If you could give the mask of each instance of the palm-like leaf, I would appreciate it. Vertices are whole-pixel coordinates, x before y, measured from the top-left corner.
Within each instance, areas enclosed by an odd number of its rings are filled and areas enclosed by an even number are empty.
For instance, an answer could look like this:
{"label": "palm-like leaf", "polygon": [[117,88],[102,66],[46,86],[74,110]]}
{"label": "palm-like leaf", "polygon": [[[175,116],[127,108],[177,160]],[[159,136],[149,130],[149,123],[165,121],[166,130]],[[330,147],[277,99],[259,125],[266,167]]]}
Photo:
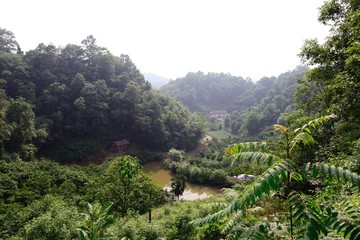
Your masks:
{"label": "palm-like leaf", "polygon": [[315,141],[312,135],[312,131],[320,126],[320,125],[325,123],[332,119],[336,118],[336,115],[332,114],[327,116],[318,118],[314,120],[310,121],[306,124],[299,128],[294,131],[295,135],[291,142],[290,143],[290,152],[291,152],[301,144],[306,145],[304,146],[312,145],[316,142]]}
{"label": "palm-like leaf", "polygon": [[233,156],[242,152],[248,151],[257,152],[262,152],[266,150],[267,148],[267,144],[264,142],[258,143],[260,142],[244,142],[246,143],[235,144],[229,147],[225,150],[225,154],[228,156]]}
{"label": "palm-like leaf", "polygon": [[244,210],[255,203],[271,193],[271,192],[279,190],[283,182],[287,182],[287,173],[290,167],[290,163],[285,160],[280,160],[256,179],[253,183],[247,186],[243,193],[240,197],[235,199],[225,208],[211,215],[204,218],[199,219],[192,221],[192,224],[197,225],[205,224],[219,220],[229,216],[240,210]]}
{"label": "palm-like leaf", "polygon": [[316,163],[314,164],[308,163],[306,167],[306,172],[312,173],[311,174],[313,178],[324,177],[328,177],[331,179],[341,180],[348,181],[352,182],[353,185],[358,187],[358,190],[360,190],[360,177],[358,174],[342,168],[333,166],[323,163]]}
{"label": "palm-like leaf", "polygon": [[343,233],[344,238],[348,237],[351,240],[355,240],[360,238],[360,209],[347,200],[343,200],[340,204],[341,205],[340,210],[329,209],[328,211],[332,213],[333,213],[334,218],[330,219],[329,223],[330,227],[338,233]]}
{"label": "palm-like leaf", "polygon": [[[212,215],[193,221],[192,224],[203,224],[222,219],[226,219],[223,230],[223,234],[231,232],[231,237],[235,239],[268,239],[267,232],[262,222],[250,227],[242,225],[241,221],[255,203],[274,192],[278,192],[282,186],[286,185],[289,190],[291,180],[302,181],[308,178],[329,178],[334,180],[351,182],[359,191],[360,187],[360,179],[359,175],[343,168],[320,163],[308,163],[303,169],[302,175],[297,172],[298,167],[291,158],[291,152],[298,146],[311,145],[316,142],[312,135],[314,129],[331,119],[336,117],[334,114],[324,117],[313,120],[303,126],[302,128],[296,129],[291,138],[289,133],[289,129],[281,125],[275,125],[274,128],[284,134],[286,151],[286,158],[285,160],[273,154],[266,152],[267,148],[265,143],[245,143],[231,146],[226,149],[225,153],[239,163],[249,163],[266,164],[271,167],[267,170],[252,183],[246,187],[244,192],[241,195],[231,194],[227,197],[228,205]],[[289,203],[289,208],[290,232],[291,238],[310,239],[318,239],[322,235],[328,235],[329,232],[334,231],[346,238],[353,240],[360,238],[360,214],[358,209],[348,202],[342,212],[325,205],[319,204],[310,197],[300,192],[292,192],[287,190],[285,195],[286,199]],[[292,229],[296,226],[295,231]]]}
{"label": "palm-like leaf", "polygon": [[306,239],[307,237],[310,239],[318,239],[320,234],[325,234],[326,236],[328,232],[325,223],[325,219],[321,217],[321,209],[317,207],[314,203],[310,202],[309,204],[309,199],[306,198],[306,196],[296,192],[291,192],[289,195],[289,202],[293,209],[293,216],[294,224],[298,226],[296,233],[297,238],[302,239]]}
{"label": "palm-like leaf", "polygon": [[246,142],[248,143],[244,143],[233,145],[229,147],[225,150],[225,154],[232,157],[233,159],[233,164],[235,160],[236,161],[241,164],[244,163],[248,163],[265,164],[269,166],[270,166],[275,162],[279,160],[279,158],[275,155],[270,153],[266,153],[267,147],[266,143],[265,143]]}
{"label": "palm-like leaf", "polygon": [[276,156],[270,153],[256,152],[240,152],[242,153],[235,154],[233,155],[234,161],[232,162],[236,161],[241,164],[246,163],[265,164],[268,166],[270,166],[275,162],[279,160],[279,157]]}

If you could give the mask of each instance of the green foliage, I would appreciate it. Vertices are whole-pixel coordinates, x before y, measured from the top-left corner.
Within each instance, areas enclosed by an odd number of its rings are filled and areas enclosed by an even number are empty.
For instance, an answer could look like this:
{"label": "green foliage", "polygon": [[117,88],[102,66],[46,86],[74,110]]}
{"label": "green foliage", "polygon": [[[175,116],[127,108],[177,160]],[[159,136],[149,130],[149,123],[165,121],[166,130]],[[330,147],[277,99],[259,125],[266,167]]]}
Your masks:
{"label": "green foliage", "polygon": [[297,114],[296,118],[311,114],[324,114],[335,113],[338,117],[337,121],[334,125],[333,133],[326,136],[319,151],[319,155],[323,158],[332,159],[334,163],[342,165],[351,165],[352,150],[352,146],[360,137],[360,133],[358,128],[359,124],[360,109],[358,104],[360,87],[359,82],[360,75],[359,62],[359,56],[360,46],[358,41],[360,16],[359,11],[359,1],[329,0],[320,8],[319,21],[330,28],[330,34],[322,44],[317,41],[312,39],[305,41],[300,56],[304,62],[313,67],[306,75],[306,79],[300,82],[300,86],[297,90]]}
{"label": "green foliage", "polygon": [[[291,158],[295,146],[313,144],[315,142],[311,135],[310,126],[313,130],[320,125],[325,123],[335,117],[331,115],[311,121],[301,128],[295,130],[292,136],[285,126],[276,125],[275,129],[280,131],[284,135],[286,155],[282,156],[276,156],[275,154],[263,152],[265,149],[263,144],[257,144],[251,143],[235,145],[228,148],[226,152],[238,161],[242,161],[264,163],[271,167],[263,173],[252,183],[245,188],[241,195],[234,194],[230,196],[228,205],[222,207],[220,211],[206,217],[193,221],[193,224],[198,225],[225,219],[228,223],[224,229],[228,231],[234,228],[250,209],[253,206],[263,199],[274,196],[273,193],[281,193],[289,204],[290,238],[300,238],[319,239],[320,235],[327,235],[332,228],[345,237],[349,235],[351,239],[356,239],[359,232],[357,224],[349,224],[342,218],[338,218],[338,214],[332,212],[331,207],[324,204],[320,205],[314,201],[305,202],[304,199],[310,199],[304,192],[294,193],[291,189],[291,181],[301,182],[312,179],[319,180],[319,177],[326,178],[327,176],[330,180],[345,181],[351,182],[360,191],[360,176],[347,170],[321,163],[309,163],[305,165],[299,165],[298,162]],[[248,237],[252,236],[256,239],[262,239],[267,236],[267,231],[263,224],[254,225],[256,231],[251,230],[254,228],[248,228],[242,231],[240,235]],[[358,209],[353,208],[355,216],[358,213]],[[337,222],[338,224],[333,226],[332,222]],[[343,226],[337,230],[337,225]],[[308,141],[310,136],[313,141]],[[280,192],[284,188],[283,193]]]}
{"label": "green foliage", "polygon": [[113,204],[109,202],[102,205],[98,203],[92,204],[88,203],[88,208],[87,213],[84,214],[85,220],[84,224],[78,230],[78,239],[83,240],[93,240],[102,239],[106,238],[105,232],[108,227],[114,223],[113,216],[108,213],[112,205]]}
{"label": "green foliage", "polygon": [[231,138],[233,137],[237,137],[236,136],[224,130],[220,130],[216,131],[209,131],[206,133],[214,138],[221,139],[219,140]]}
{"label": "green foliage", "polygon": [[136,158],[125,155],[127,156],[118,157],[109,161],[103,165],[100,176],[88,182],[87,187],[87,201],[92,202],[96,201],[103,202],[109,201],[113,202],[112,209],[122,216],[125,216],[129,210],[137,211],[141,213],[147,212],[151,208],[164,202],[164,198],[162,190],[153,183],[151,181],[141,170],[141,166]]}
{"label": "green foliage", "polygon": [[205,74],[201,72],[194,73],[188,73],[185,77],[177,79],[174,81],[170,81],[167,85],[163,86],[160,90],[175,98],[186,106],[188,106],[191,111],[206,112],[213,109],[226,109],[229,103],[233,103],[235,99],[253,85],[252,81],[245,80],[241,77],[237,77],[222,73],[211,73]]}
{"label": "green foliage", "polygon": [[221,239],[223,237],[221,231],[221,227],[219,224],[215,223],[211,223],[209,224],[203,228],[199,234],[199,237],[200,239],[215,240]]}
{"label": "green foliage", "polygon": [[[150,84],[146,81],[127,55],[115,57],[106,49],[97,45],[94,36],[87,37],[79,46],[70,44],[64,47],[56,47],[52,45],[39,44],[35,49],[29,51],[25,54],[16,54],[15,50],[18,46],[12,33],[4,29],[0,29],[0,85],[1,99],[5,104],[1,104],[0,111],[0,121],[2,129],[0,136],[1,155],[6,152],[13,153],[19,153],[21,158],[28,160],[33,159],[36,152],[48,154],[50,149],[65,150],[63,156],[57,152],[48,155],[55,159],[66,160],[79,160],[98,150],[97,146],[106,144],[121,137],[126,137],[132,142],[136,142],[144,147],[159,150],[167,150],[171,148],[191,149],[195,146],[200,138],[204,127],[203,118],[191,113],[171,98],[152,90]],[[68,143],[68,139],[91,139],[95,139],[99,141],[94,143],[76,144],[79,149],[73,147]]]}
{"label": "green foliage", "polygon": [[19,44],[16,42],[14,34],[12,32],[2,28],[0,28],[0,51],[13,52],[21,52]]}
{"label": "green foliage", "polygon": [[121,182],[125,185],[126,185],[130,184],[133,179],[139,174],[142,168],[137,159],[133,157],[127,155],[123,157],[118,157],[114,159],[109,163],[107,171],[111,174],[115,174],[119,176]]}
{"label": "green foliage", "polygon": [[164,228],[163,223],[164,222],[154,221],[150,224],[146,220],[144,216],[134,215],[136,216],[129,217],[125,219],[121,219],[117,222],[111,228],[110,226],[109,232],[111,232],[113,236],[117,237],[118,239],[133,240],[146,239],[155,240],[167,235],[169,231],[169,229]]}
{"label": "green foliage", "polygon": [[184,151],[180,150],[178,150],[173,148],[168,151],[168,155],[171,159],[171,160],[176,162],[180,162],[185,159],[185,158],[184,154],[185,155]]}
{"label": "green foliage", "polygon": [[166,160],[164,164],[174,172],[185,176],[189,182],[201,184],[208,184],[218,186],[223,186],[229,184],[226,171],[223,169],[218,169],[221,168],[229,167],[230,162],[222,162],[205,158],[193,158],[186,161],[177,162]]}
{"label": "green foliage", "polygon": [[61,198],[49,195],[46,195],[43,199],[36,201],[33,203],[23,211],[19,212],[18,215],[19,219],[23,221],[24,227],[24,233],[20,234],[27,239],[70,239],[75,238],[76,234],[75,228],[79,215],[75,207],[71,206]]}
{"label": "green foliage", "polygon": [[58,140],[58,144],[50,147],[41,151],[41,155],[46,156],[46,158],[54,160],[61,163],[81,163],[81,160],[85,159],[89,156],[95,155],[95,154],[108,146],[109,138],[103,136],[95,139],[92,137],[81,137],[67,136],[63,136]]}
{"label": "green foliage", "polygon": [[[249,79],[244,80],[243,78],[221,73],[211,73],[205,74],[201,72],[193,73],[188,73],[184,78],[180,78],[170,82],[161,88],[161,90],[180,101],[192,111],[196,111],[206,113],[211,110],[218,109],[223,109],[228,111],[232,115],[224,120],[224,126],[226,130],[236,135],[243,134],[241,135],[255,136],[259,135],[261,131],[266,130],[275,122],[284,123],[284,114],[288,114],[292,111],[294,103],[294,95],[295,89],[298,85],[296,80],[304,77],[305,72],[309,70],[307,67],[300,66],[291,71],[281,74],[277,78],[273,77],[269,78],[265,77],[255,83]],[[219,123],[214,119],[210,119],[210,130],[219,130]]]}
{"label": "green foliage", "polygon": [[229,120],[232,133],[244,136],[251,136],[260,139],[265,139],[262,135],[262,131],[268,131],[270,127],[273,123],[284,124],[284,116],[292,111],[294,103],[294,93],[297,86],[297,80],[303,78],[305,73],[309,68],[300,66],[295,69],[279,75],[277,78],[261,78],[253,87],[249,89],[230,106],[230,110],[231,114]]}
{"label": "green foliage", "polygon": [[185,177],[182,175],[178,174],[173,178],[171,180],[171,189],[170,191],[175,195],[173,196],[178,197],[179,200],[180,198],[180,196],[183,195],[184,191],[185,191],[186,185]]}
{"label": "green foliage", "polygon": [[[50,239],[73,239],[76,235],[75,226],[80,226],[78,213],[86,206],[86,202],[100,202],[113,201],[112,214],[121,215],[130,209],[142,213],[164,202],[163,191],[152,183],[150,179],[137,170],[135,175],[129,174],[121,175],[118,166],[121,161],[116,161],[100,166],[91,165],[87,167],[60,165],[56,163],[44,160],[27,162],[13,159],[8,162],[0,160],[0,238],[9,238],[16,235],[23,236],[27,235],[33,239]],[[136,159],[129,157],[123,161],[125,166],[127,161],[136,165],[133,169],[138,169]],[[132,169],[125,169],[126,173]],[[129,195],[124,195],[125,191]]]}
{"label": "green foliage", "polygon": [[[179,201],[171,202],[171,204],[165,205],[160,208],[153,209],[152,222],[148,222],[147,214],[141,215],[131,214],[126,217],[121,219],[109,228],[109,232],[115,237],[121,239],[125,236],[125,239],[150,239],[154,240],[159,239],[168,239],[172,240],[179,239],[204,239],[204,233],[216,232],[216,227],[210,226],[207,231],[206,228],[200,230],[189,224],[191,220],[208,213],[210,209],[206,203],[210,203],[212,199],[204,199],[197,201]],[[208,234],[207,237],[211,237]]]}

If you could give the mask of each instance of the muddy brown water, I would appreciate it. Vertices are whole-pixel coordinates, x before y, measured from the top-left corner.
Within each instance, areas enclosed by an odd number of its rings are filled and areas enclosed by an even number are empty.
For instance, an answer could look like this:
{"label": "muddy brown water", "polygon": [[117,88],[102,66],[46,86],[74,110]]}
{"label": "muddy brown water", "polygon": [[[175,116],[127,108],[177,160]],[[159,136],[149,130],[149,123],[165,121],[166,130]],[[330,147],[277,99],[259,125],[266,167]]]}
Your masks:
{"label": "muddy brown water", "polygon": [[[160,162],[149,162],[144,164],[143,165],[143,169],[145,173],[149,174],[152,179],[155,183],[161,187],[170,191],[171,187],[171,179],[175,175]],[[210,186],[188,183],[187,181],[184,194],[179,198],[185,200],[192,200],[201,199],[216,195],[220,193],[222,189]]]}

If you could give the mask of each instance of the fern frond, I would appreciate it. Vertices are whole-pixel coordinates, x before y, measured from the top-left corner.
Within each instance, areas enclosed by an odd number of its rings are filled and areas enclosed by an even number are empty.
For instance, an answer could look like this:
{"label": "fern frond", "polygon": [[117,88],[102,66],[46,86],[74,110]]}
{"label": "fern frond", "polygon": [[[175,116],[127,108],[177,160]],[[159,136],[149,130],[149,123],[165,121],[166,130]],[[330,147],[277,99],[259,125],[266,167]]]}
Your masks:
{"label": "fern frond", "polygon": [[312,131],[322,124],[323,124],[334,118],[336,118],[336,115],[332,114],[327,116],[321,117],[311,121],[304,125],[300,128],[297,129],[293,132],[296,134],[295,136],[290,143],[290,152],[291,152],[297,147],[301,144],[306,145],[304,146],[312,145],[316,143],[312,135]]}
{"label": "fern frond", "polygon": [[343,207],[344,211],[346,215],[347,216],[352,219],[352,221],[358,222],[360,225],[360,209],[355,206],[352,202],[346,199],[345,200],[341,202],[341,204]]}
{"label": "fern frond", "polygon": [[261,223],[257,223],[255,226],[249,227],[241,234],[239,239],[244,239],[261,240],[265,240],[270,239],[269,232],[270,225],[266,221],[265,223],[259,222]]}
{"label": "fern frond", "polygon": [[226,234],[227,233],[236,226],[239,222],[245,215],[245,210],[239,210],[228,220],[227,221],[225,225],[222,230],[222,234]]}
{"label": "fern frond", "polygon": [[279,190],[282,183],[287,181],[287,173],[290,169],[290,164],[287,160],[282,160],[275,164],[256,179],[252,184],[248,185],[240,197],[235,199],[225,208],[216,213],[203,218],[192,221],[192,224],[197,225],[208,223],[222,219],[231,215],[240,210],[244,210],[248,207],[254,204],[265,196],[270,194],[270,192]]}
{"label": "fern frond", "polygon": [[293,139],[290,143],[290,152],[291,152],[297,147],[301,144],[300,143],[304,145],[305,146],[314,145],[316,142],[311,133],[307,132],[299,132]]}
{"label": "fern frond", "polygon": [[268,145],[264,142],[244,142],[246,143],[234,144],[225,149],[225,155],[230,156],[246,151],[253,151],[251,152],[257,151],[262,152],[266,150],[267,146]]}
{"label": "fern frond", "polygon": [[332,217],[329,221],[329,226],[339,234],[343,235],[344,238],[348,238],[351,240],[355,240],[360,238],[360,210],[348,200],[345,200],[340,202],[340,206],[338,210],[336,211],[332,209],[327,209],[329,210],[327,211],[332,213]]}
{"label": "fern frond", "polygon": [[274,124],[273,127],[275,130],[279,131],[284,134],[287,134],[288,132],[288,128],[282,125],[276,124]]}
{"label": "fern frond", "polygon": [[293,216],[294,223],[297,227],[296,228],[296,234],[299,239],[318,239],[321,234],[327,235],[328,231],[325,223],[327,218],[322,217],[322,213],[321,208],[311,201],[304,195],[294,191],[289,194],[289,202],[292,207],[293,211]]}
{"label": "fern frond", "polygon": [[248,163],[265,164],[269,166],[270,166],[275,162],[279,160],[279,159],[280,158],[275,155],[269,153],[257,152],[240,152],[242,153],[234,154],[232,155],[233,159],[234,159],[232,163],[233,163],[236,161],[239,163]]}
{"label": "fern frond", "polygon": [[314,164],[308,163],[307,168],[306,166],[307,171],[311,173],[313,178],[317,178],[321,176],[325,177],[329,177],[331,179],[342,180],[340,179],[347,181],[351,181],[354,186],[358,185],[358,190],[360,190],[360,176],[356,173],[344,169],[340,167],[337,167],[330,165],[322,163],[316,163]]}
{"label": "fern frond", "polygon": [[239,194],[238,192],[233,189],[227,188],[228,189],[224,189],[223,194],[225,198],[228,203],[232,202],[234,199],[238,198]]}
{"label": "fern frond", "polygon": [[328,235],[331,230],[335,231],[342,236],[351,240],[357,240],[360,236],[360,224],[359,219],[360,214],[359,209],[350,202],[346,200],[340,203],[340,210],[336,210],[323,204],[319,205],[308,197],[306,195],[295,192],[291,192],[289,195],[289,202],[293,209],[293,219],[297,229],[296,235],[301,239],[319,239],[319,235]]}
{"label": "fern frond", "polygon": [[205,207],[209,207],[213,209],[214,211],[218,211],[222,209],[223,209],[228,206],[228,203],[222,202],[211,202],[213,203],[207,203],[202,205]]}
{"label": "fern frond", "polygon": [[[311,129],[315,129],[319,126],[327,122],[332,119],[336,118],[337,116],[334,114],[329,114],[331,115],[321,117],[310,121],[306,124],[301,127],[300,130],[303,131],[309,131]],[[299,131],[298,129],[294,131],[296,132]]]}

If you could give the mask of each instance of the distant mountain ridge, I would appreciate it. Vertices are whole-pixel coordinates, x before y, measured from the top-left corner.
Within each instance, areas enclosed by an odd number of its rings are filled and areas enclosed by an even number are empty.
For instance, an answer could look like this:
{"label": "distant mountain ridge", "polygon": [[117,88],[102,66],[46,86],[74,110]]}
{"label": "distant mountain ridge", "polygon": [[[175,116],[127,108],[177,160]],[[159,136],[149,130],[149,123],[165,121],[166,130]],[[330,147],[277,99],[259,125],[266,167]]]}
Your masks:
{"label": "distant mountain ridge", "polygon": [[225,109],[229,107],[229,103],[234,102],[237,97],[243,93],[254,84],[250,81],[242,78],[223,73],[211,73],[205,74],[199,71],[195,73],[191,72],[184,77],[171,81],[160,89],[162,91],[175,98],[188,107],[191,111],[206,112],[216,109]]}
{"label": "distant mountain ridge", "polygon": [[[293,111],[294,107],[294,99],[295,91],[298,85],[297,79],[302,79],[309,68],[302,66],[298,66],[294,70],[285,72],[276,77],[264,77],[255,82],[249,79],[245,79],[222,73],[211,73],[205,74],[201,72],[193,73],[188,73],[185,77],[170,81],[167,85],[163,86],[160,90],[175,98],[194,112],[201,112],[208,116],[213,128],[218,128],[220,119],[224,121],[224,128],[234,134],[240,134],[251,136],[258,134],[263,130],[265,130],[274,123],[283,123],[285,115]],[[213,110],[226,110],[229,116],[219,118],[217,115],[208,114]]]}
{"label": "distant mountain ridge", "polygon": [[154,89],[158,89],[167,84],[170,80],[170,79],[156,74],[154,73],[143,73],[145,80],[146,80],[151,83],[151,84]]}
{"label": "distant mountain ridge", "polygon": [[296,79],[303,77],[308,68],[300,66],[295,69],[281,74],[277,77],[264,77],[255,82],[250,79],[246,79],[228,74],[222,73],[211,73],[205,74],[202,72],[190,72],[185,77],[176,79],[161,87],[160,90],[175,98],[186,106],[192,111],[195,111],[207,113],[211,110],[222,109],[226,109],[230,113],[234,111],[242,112],[251,107],[258,105],[269,93],[278,92],[273,89],[281,87],[290,90],[287,92],[280,91],[289,98],[292,98],[294,94]]}

